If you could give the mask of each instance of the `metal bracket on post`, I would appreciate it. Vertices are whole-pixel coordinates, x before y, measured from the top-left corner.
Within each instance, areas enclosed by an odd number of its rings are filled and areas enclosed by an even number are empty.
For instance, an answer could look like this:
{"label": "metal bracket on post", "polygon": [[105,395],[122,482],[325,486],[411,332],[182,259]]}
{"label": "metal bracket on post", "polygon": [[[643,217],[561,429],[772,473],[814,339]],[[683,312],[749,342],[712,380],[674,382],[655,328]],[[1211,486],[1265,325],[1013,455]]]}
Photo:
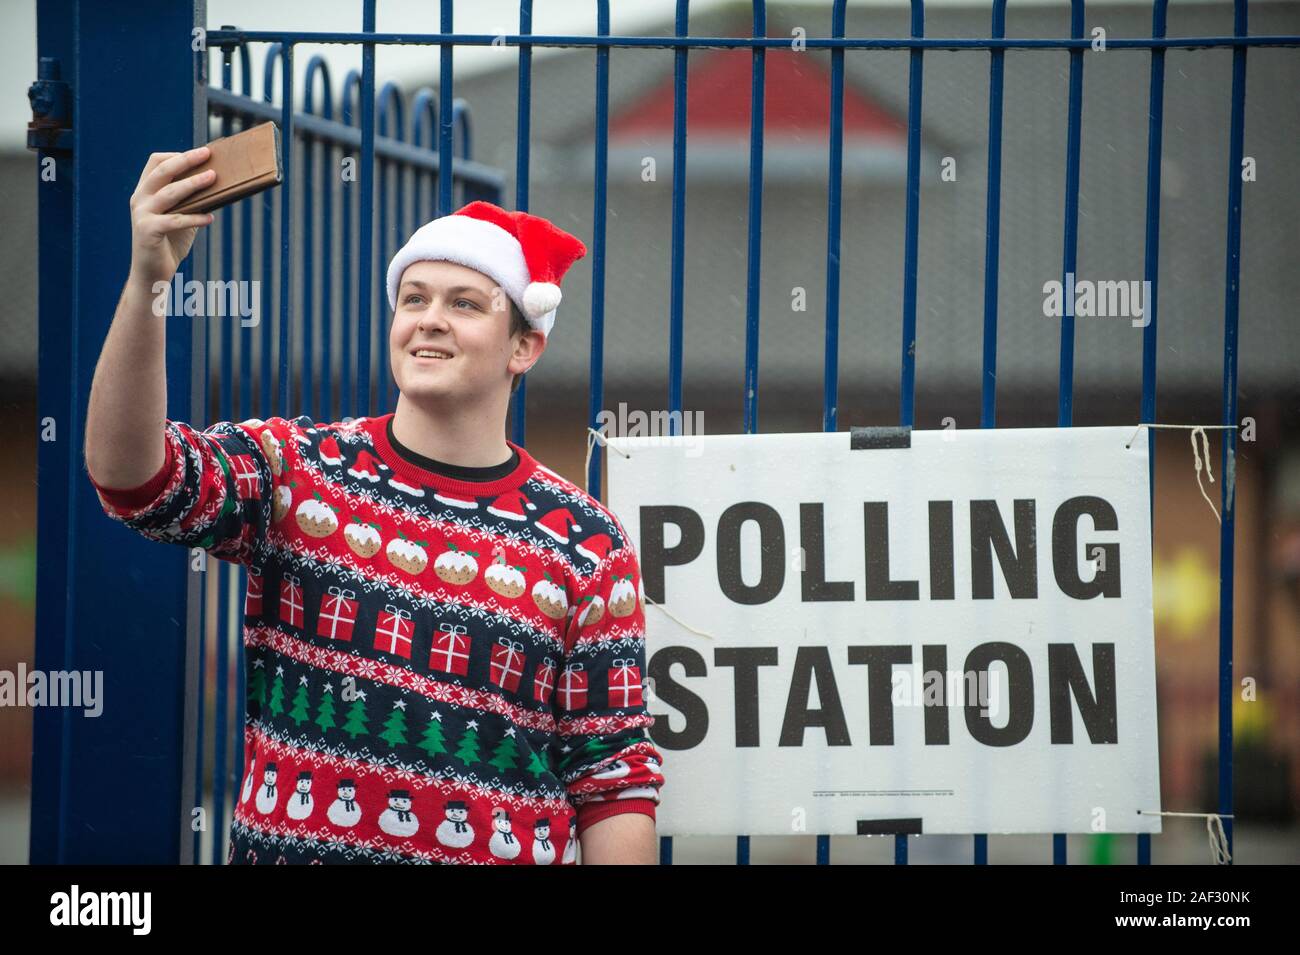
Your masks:
{"label": "metal bracket on post", "polygon": [[[223,40],[215,45],[222,51],[222,62],[224,67],[230,67],[233,63],[233,57],[234,51],[242,44],[238,41],[234,40]],[[228,24],[222,24],[220,28],[223,31],[235,31],[239,29],[238,25]]]}
{"label": "metal bracket on post", "polygon": [[71,154],[73,148],[72,105],[73,101],[71,86],[61,78],[61,64],[57,58],[48,56],[39,58],[38,79],[28,88],[28,97],[31,105],[33,116],[27,127],[27,149]]}

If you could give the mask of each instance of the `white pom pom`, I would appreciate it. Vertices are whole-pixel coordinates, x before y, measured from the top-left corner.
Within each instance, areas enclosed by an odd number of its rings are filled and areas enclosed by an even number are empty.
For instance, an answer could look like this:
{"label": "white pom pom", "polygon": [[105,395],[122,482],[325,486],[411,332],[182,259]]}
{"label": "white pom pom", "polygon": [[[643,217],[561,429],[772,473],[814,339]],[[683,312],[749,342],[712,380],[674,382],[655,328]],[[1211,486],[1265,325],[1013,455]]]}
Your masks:
{"label": "white pom pom", "polygon": [[561,301],[562,296],[560,287],[552,283],[532,282],[526,287],[523,297],[524,310],[530,317],[539,318],[555,309]]}

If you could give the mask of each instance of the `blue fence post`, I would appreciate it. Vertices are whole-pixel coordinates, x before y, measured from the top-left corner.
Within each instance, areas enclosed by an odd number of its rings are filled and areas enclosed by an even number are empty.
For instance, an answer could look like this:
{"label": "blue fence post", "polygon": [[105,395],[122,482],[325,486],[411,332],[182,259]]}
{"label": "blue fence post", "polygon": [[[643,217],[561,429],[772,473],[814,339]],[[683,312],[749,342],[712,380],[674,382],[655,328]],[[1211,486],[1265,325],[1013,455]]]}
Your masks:
{"label": "blue fence post", "polygon": [[[273,413],[272,396],[272,302],[273,276],[272,255],[274,246],[273,231],[275,220],[275,200],[279,197],[276,190],[266,190],[260,196],[262,237],[260,254],[261,260],[260,269],[262,296],[261,324],[259,374],[261,400],[258,415],[269,415]],[[267,46],[263,67],[263,100],[268,106],[274,102],[274,69],[282,53],[282,44],[277,42]],[[282,342],[282,357],[288,353]],[[281,125],[281,137],[283,141],[285,131]]]}
{"label": "blue fence post", "polygon": [[[102,673],[102,713],[93,719],[70,707],[33,709],[31,863],[172,863],[190,861],[193,782],[184,759],[184,741],[193,731],[193,655],[187,652],[187,593],[201,578],[188,572],[189,554],[180,548],[159,547],[107,518],[85,473],[82,451],[85,414],[93,372],[129,267],[129,244],[105,222],[128,226],[129,200],[150,152],[189,149],[205,115],[190,30],[206,22],[206,4],[155,0],[111,6],[85,0],[38,0],[38,55],[57,57],[73,98],[73,154],[54,154],[57,179],[37,185],[40,219],[40,415],[52,419],[57,440],[38,442],[39,524],[35,663],[38,670]],[[167,328],[168,415],[188,419],[191,407],[191,326],[173,317]],[[132,102],[149,102],[150,108],[132,113],[132,136],[122,136],[121,110]]]}
{"label": "blue fence post", "polygon": [[[375,45],[369,41],[363,47],[363,63],[360,96],[361,157],[360,170],[359,230],[357,291],[358,305],[357,397],[352,414],[356,416],[371,415],[371,307],[373,300],[373,284],[375,280],[373,207],[375,199],[374,182],[375,151]],[[376,24],[376,0],[363,0],[363,32],[373,34]],[[378,322],[382,331],[386,316],[381,312]]]}
{"label": "blue fence post", "polygon": [[[238,593],[243,581],[239,569],[218,560],[211,565],[218,576],[215,678],[217,685],[214,726],[213,807],[212,813],[214,837],[211,841],[210,856],[213,864],[221,863],[221,833],[226,824],[225,805],[230,772],[226,760],[231,738],[227,716],[230,705],[227,675],[231,664],[231,642],[225,638],[229,621],[228,603],[224,596],[230,587]],[[230,420],[233,413],[233,351],[235,340],[232,321],[221,322],[220,378],[218,420]],[[229,275],[233,268],[233,207],[227,206],[221,213],[221,238],[219,270]],[[221,75],[223,88],[231,90],[233,83],[233,47],[221,47]],[[234,116],[226,112],[220,119],[220,136],[230,136],[234,130]],[[246,50],[240,49],[245,74],[249,74]],[[208,241],[209,263],[212,244]],[[238,659],[240,655],[237,649],[233,655]]]}
{"label": "blue fence post", "polygon": [[[1005,50],[995,47],[990,52],[988,147],[986,198],[985,275],[980,428],[994,428],[996,421],[996,370],[998,327],[998,286],[1000,251],[1001,168],[1003,119]],[[991,20],[991,37],[997,39],[1005,37],[1006,0],[995,0]],[[986,833],[975,833],[973,837],[973,864],[988,865],[988,837]]]}
{"label": "blue fence post", "polygon": [[[751,52],[750,151],[748,190],[745,359],[743,404],[744,410],[744,433],[757,433],[758,369],[760,308],[761,239],[763,180],[763,147],[765,87],[765,47],[755,46]],[[753,0],[752,32],[754,37],[765,37],[767,32],[765,0]]]}
{"label": "blue fence post", "polygon": [[[916,320],[919,222],[923,68],[923,49],[914,45],[909,51],[908,119],[902,329],[900,399],[900,426],[914,428],[915,400]],[[922,0],[912,0],[910,14],[911,38],[924,38],[924,5]],[[899,833],[894,836],[895,864],[908,864],[908,851],[907,833]]]}
{"label": "blue fence post", "polygon": [[[674,79],[671,256],[669,346],[669,433],[675,436],[682,407],[683,319],[687,118],[688,49],[681,45],[674,47]],[[689,0],[677,0],[675,17],[675,36],[680,38],[689,34]]]}
{"label": "blue fence post", "polygon": [[[604,401],[604,347],[606,230],[608,199],[608,148],[610,63],[608,46],[601,46],[596,49],[595,91],[594,183],[592,241],[591,342],[589,357],[589,394],[588,427],[597,428]],[[597,499],[601,499],[602,445],[585,438],[592,451],[586,476],[588,489]],[[597,0],[597,36],[604,37],[610,34],[609,0]]]}
{"label": "blue fence post", "polygon": [[[1160,186],[1163,122],[1163,103],[1165,58],[1163,49],[1153,47],[1150,68],[1148,123],[1148,144],[1144,281],[1150,281],[1151,296],[1145,303],[1147,325],[1143,331],[1143,370],[1140,422],[1154,423],[1156,410],[1156,344],[1158,323]],[[1149,465],[1148,482],[1152,553],[1154,557],[1155,429],[1147,428]],[[1168,0],[1156,0],[1153,10],[1152,37],[1165,37]],[[1137,864],[1151,864],[1150,833],[1140,833],[1137,838]]]}
{"label": "blue fence post", "polygon": [[[341,329],[342,344],[340,394],[340,417],[352,417],[359,413],[353,410],[359,406],[359,386],[353,382],[360,366],[352,360],[353,344],[360,318],[350,326],[348,317],[352,312],[354,302],[352,252],[352,214],[357,201],[350,183],[346,179],[341,196],[342,218],[341,247],[341,285],[343,317]],[[352,127],[354,116],[359,119],[360,110],[359,101],[363,87],[362,74],[354,69],[346,74],[342,91],[341,124]],[[357,110],[353,111],[354,98],[358,101]],[[360,348],[359,338],[356,347]]]}
{"label": "blue fence post", "polygon": [[[1066,153],[1063,273],[1062,279],[1066,300],[1072,304],[1061,320],[1058,407],[1057,427],[1073,426],[1073,385],[1075,333],[1073,316],[1074,280],[1077,264],[1079,183],[1080,179],[1083,50],[1073,46],[1069,51],[1070,56]],[[1071,39],[1080,39],[1084,36],[1085,16],[1083,0],[1071,0]],[[1067,864],[1067,833],[1053,833],[1053,863],[1061,865]]]}
{"label": "blue fence post", "polygon": [[[1223,412],[1223,438],[1221,468],[1220,588],[1218,717],[1219,739],[1218,813],[1224,816],[1223,826],[1229,857],[1234,846],[1233,793],[1233,705],[1234,701],[1233,644],[1235,498],[1235,463],[1237,408],[1239,386],[1237,372],[1242,196],[1242,167],[1244,148],[1244,120],[1247,47],[1239,45],[1233,47],[1228,176],[1228,215],[1226,233]],[[1234,37],[1245,37],[1248,32],[1247,5],[1245,0],[1234,0]]]}
{"label": "blue fence post", "polygon": [[[516,196],[515,208],[520,211],[529,211],[531,100],[531,46],[524,42],[519,46],[517,100]],[[513,399],[512,439],[517,445],[526,446],[526,412],[528,379],[526,374],[521,377]],[[519,35],[526,38],[531,32],[532,14],[531,0],[520,0]],[[442,100],[444,110],[451,101],[449,91]],[[443,29],[450,30],[449,18]],[[598,457],[596,467],[599,474]]]}

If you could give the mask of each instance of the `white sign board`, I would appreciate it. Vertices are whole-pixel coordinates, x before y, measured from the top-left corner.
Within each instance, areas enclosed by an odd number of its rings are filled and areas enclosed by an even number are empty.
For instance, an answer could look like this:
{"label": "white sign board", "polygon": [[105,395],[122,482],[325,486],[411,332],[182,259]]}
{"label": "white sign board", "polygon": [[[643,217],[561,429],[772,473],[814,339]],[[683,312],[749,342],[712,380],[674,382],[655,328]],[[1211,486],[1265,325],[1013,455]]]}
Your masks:
{"label": "white sign board", "polygon": [[665,761],[657,830],[664,835],[710,834],[1027,833],[1160,832],[1159,804],[1147,440],[1126,427],[895,432],[899,441],[853,440],[849,432],[609,438],[609,503],[636,543],[646,597],[649,710],[659,718],[651,734]]}

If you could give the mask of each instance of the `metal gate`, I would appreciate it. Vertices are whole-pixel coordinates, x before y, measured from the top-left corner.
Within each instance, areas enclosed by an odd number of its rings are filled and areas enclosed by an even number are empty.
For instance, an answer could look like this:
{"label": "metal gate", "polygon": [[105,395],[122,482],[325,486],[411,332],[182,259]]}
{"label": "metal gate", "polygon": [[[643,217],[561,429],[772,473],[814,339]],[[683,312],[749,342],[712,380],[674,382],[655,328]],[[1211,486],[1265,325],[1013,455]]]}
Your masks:
{"label": "metal gate", "polygon": [[[382,330],[386,298],[374,274],[415,226],[476,197],[501,203],[502,175],[470,159],[470,113],[453,95],[454,47],[503,43],[519,48],[516,192],[512,207],[528,210],[532,52],[535,47],[589,47],[595,66],[595,189],[591,218],[592,288],[589,425],[603,406],[605,246],[611,49],[671,48],[675,53],[668,408],[682,412],[687,62],[695,47],[752,51],[744,430],[757,432],[759,295],[762,223],[765,51],[790,45],[790,37],[767,37],[766,3],[752,2],[752,33],[745,37],[692,37],[687,0],[678,0],[673,37],[611,36],[609,0],[596,0],[596,35],[533,36],[531,1],[521,0],[518,33],[502,37],[454,32],[453,1],[440,0],[439,33],[376,33],[376,0],[358,0],[360,32],[206,30],[206,4],[145,0],[121,7],[82,0],[39,0],[42,91],[51,105],[30,143],[61,172],[40,190],[40,403],[63,437],[39,447],[38,669],[102,669],[113,705],[88,729],[65,710],[36,710],[31,861],[36,862],[221,862],[239,767],[244,693],[237,609],[244,571],[219,562],[198,563],[108,525],[85,475],[79,447],[90,378],[130,254],[119,230],[129,192],[150,149],[182,148],[269,118],[281,125],[286,182],[279,190],[229,207],[200,235],[183,273],[262,279],[262,324],[236,338],[231,322],[168,329],[169,417],[198,423],[272,414],[342,417],[381,413],[391,407]],[[995,427],[1003,75],[1008,50],[1056,50],[1068,63],[1062,276],[1076,272],[1083,71],[1090,45],[1082,1],[1071,2],[1069,38],[1007,38],[1005,0],[992,2],[989,36],[977,39],[926,38],[924,3],[913,2],[909,38],[846,36],[846,0],[833,0],[830,36],[805,38],[806,48],[831,51],[823,430],[837,431],[841,187],[843,167],[844,57],[871,50],[909,51],[905,251],[900,368],[901,426],[914,426],[921,100],[926,50],[962,51],[989,57],[988,161],[981,427]],[[1241,231],[1241,181],[1247,49],[1300,45],[1300,36],[1249,37],[1246,1],[1235,0],[1232,36],[1166,39],[1167,0],[1156,0],[1150,37],[1107,40],[1109,47],[1139,51],[1150,61],[1145,278],[1151,282],[1150,322],[1144,330],[1140,421],[1155,422],[1161,143],[1166,50],[1232,48],[1228,151],[1221,473],[1233,474],[1238,386],[1236,370]],[[1231,848],[1232,756],[1233,481],[1221,484],[1219,720],[1219,804]],[[442,51],[438,91],[420,90],[407,108],[397,86],[375,90],[375,50],[383,44],[436,44]],[[294,48],[302,43],[360,44],[362,68],[344,76],[338,108],[326,62],[314,56],[305,67],[305,108],[294,112]],[[1061,319],[1057,425],[1072,425],[1074,323]],[[249,45],[268,45],[260,100],[253,91]],[[358,160],[355,182],[342,187],[329,172],[344,154]],[[515,396],[513,439],[524,443],[526,379]],[[592,495],[601,495],[601,448],[596,447],[586,477]],[[147,98],[151,108],[130,113],[131,138],[119,128],[130,103]],[[987,864],[987,835],[976,834],[972,861]],[[1136,838],[1136,861],[1150,863],[1150,835]],[[830,836],[817,836],[817,863],[830,862]],[[1054,835],[1053,861],[1066,863],[1066,836]],[[907,863],[908,836],[897,835],[894,861]],[[749,838],[737,836],[736,861],[749,862]],[[220,60],[220,87],[209,84],[211,59]],[[663,837],[660,861],[672,862],[672,839]],[[1148,434],[1154,483],[1154,437]]]}

